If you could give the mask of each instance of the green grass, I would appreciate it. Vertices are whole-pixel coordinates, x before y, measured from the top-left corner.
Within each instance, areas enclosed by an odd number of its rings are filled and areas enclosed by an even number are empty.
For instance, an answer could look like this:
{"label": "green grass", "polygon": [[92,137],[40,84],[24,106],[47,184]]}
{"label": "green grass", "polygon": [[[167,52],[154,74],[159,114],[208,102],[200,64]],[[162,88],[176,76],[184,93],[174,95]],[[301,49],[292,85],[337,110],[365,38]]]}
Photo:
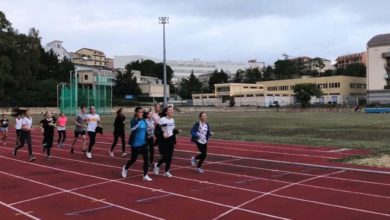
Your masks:
{"label": "green grass", "polygon": [[[390,153],[390,114],[371,114],[348,112],[207,112],[209,122],[215,134],[214,138],[221,139],[235,140],[256,141],[275,143],[302,144],[314,146],[333,146],[338,147],[370,149],[377,153],[381,152]],[[178,128],[184,130],[182,136],[189,136],[189,132],[194,122],[198,120],[198,112],[181,113],[175,112],[175,120]],[[106,133],[112,131],[113,127],[114,116],[102,116],[102,124]],[[38,122],[39,116],[34,117],[34,121]],[[128,119],[133,116],[127,114]],[[69,118],[73,121],[73,116]]]}

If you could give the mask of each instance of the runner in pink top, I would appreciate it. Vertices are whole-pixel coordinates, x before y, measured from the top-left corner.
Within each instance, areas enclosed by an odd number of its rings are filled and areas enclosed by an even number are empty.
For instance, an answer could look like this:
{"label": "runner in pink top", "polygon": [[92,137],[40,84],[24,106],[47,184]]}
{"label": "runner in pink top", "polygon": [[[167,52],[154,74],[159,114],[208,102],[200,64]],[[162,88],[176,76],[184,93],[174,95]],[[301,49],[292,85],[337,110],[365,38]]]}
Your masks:
{"label": "runner in pink top", "polygon": [[58,140],[58,147],[63,147],[64,141],[65,143],[66,136],[66,132],[67,118],[63,112],[62,113],[61,111],[60,116],[57,120],[57,129],[59,137]]}

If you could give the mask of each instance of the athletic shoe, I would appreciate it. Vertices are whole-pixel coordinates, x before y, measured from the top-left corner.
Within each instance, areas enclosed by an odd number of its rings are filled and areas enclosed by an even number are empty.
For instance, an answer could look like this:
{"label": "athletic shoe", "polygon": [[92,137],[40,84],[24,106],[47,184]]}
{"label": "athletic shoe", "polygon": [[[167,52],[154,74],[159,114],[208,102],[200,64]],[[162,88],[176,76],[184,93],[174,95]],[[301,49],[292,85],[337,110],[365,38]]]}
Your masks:
{"label": "athletic shoe", "polygon": [[170,173],[169,171],[168,171],[164,173],[164,176],[169,178],[173,177]]}
{"label": "athletic shoe", "polygon": [[88,159],[92,159],[92,155],[91,152],[86,152],[86,156]]}
{"label": "athletic shoe", "polygon": [[121,155],[121,157],[126,157],[127,155],[126,151],[125,153],[124,151]]}
{"label": "athletic shoe", "polygon": [[72,146],[70,149],[70,153],[73,154],[74,152],[74,148]]}
{"label": "athletic shoe", "polygon": [[144,175],[146,176],[143,176],[143,180],[146,181],[152,181],[152,180],[148,175]]}
{"label": "athletic shoe", "polygon": [[123,178],[126,178],[127,176],[128,170],[124,168],[126,167],[124,166],[123,165],[121,174]]}
{"label": "athletic shoe", "polygon": [[198,173],[204,173],[204,170],[201,168],[197,168],[196,171]]}
{"label": "athletic shoe", "polygon": [[51,156],[47,156],[46,160],[47,158],[47,160],[51,160]]}
{"label": "athletic shoe", "polygon": [[16,152],[17,152],[15,148],[13,151],[12,149],[12,156],[16,157],[14,156],[16,156]]}
{"label": "athletic shoe", "polygon": [[191,159],[191,164],[194,168],[197,164],[195,157],[192,156]]}
{"label": "athletic shoe", "polygon": [[42,144],[42,151],[45,152],[46,151],[46,147],[47,145],[46,144]]}
{"label": "athletic shoe", "polygon": [[155,175],[159,175],[160,168],[156,165],[158,164],[156,162],[154,165],[154,170],[153,171]]}
{"label": "athletic shoe", "polygon": [[113,151],[109,151],[109,155],[110,157],[114,157],[114,152]]}
{"label": "athletic shoe", "polygon": [[34,156],[30,156],[29,159],[30,163],[31,162],[35,161],[36,158]]}

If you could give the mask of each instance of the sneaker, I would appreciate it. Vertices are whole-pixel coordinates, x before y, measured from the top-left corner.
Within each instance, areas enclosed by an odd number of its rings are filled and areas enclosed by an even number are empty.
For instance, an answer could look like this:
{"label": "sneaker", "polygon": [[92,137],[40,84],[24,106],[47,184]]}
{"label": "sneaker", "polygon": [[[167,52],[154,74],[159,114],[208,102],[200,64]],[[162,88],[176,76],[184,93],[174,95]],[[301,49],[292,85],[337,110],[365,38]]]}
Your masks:
{"label": "sneaker", "polygon": [[173,177],[170,173],[169,171],[168,171],[164,173],[164,176],[169,178]]}
{"label": "sneaker", "polygon": [[143,176],[143,180],[146,181],[152,181],[152,180],[148,175],[144,175],[146,176]]}
{"label": "sneaker", "polygon": [[16,152],[17,152],[15,148],[13,151],[12,149],[12,156],[16,157],[14,156],[16,156]]}
{"label": "sneaker", "polygon": [[126,167],[124,166],[123,165],[121,174],[123,178],[126,178],[127,176],[128,170],[124,168]]}
{"label": "sneaker", "polygon": [[45,152],[46,151],[46,147],[47,145],[46,144],[42,144],[42,151]]}
{"label": "sneaker", "polygon": [[91,152],[86,152],[86,156],[88,159],[92,159],[92,155]]}
{"label": "sneaker", "polygon": [[73,154],[74,152],[74,148],[72,146],[70,149],[70,153]]}
{"label": "sneaker", "polygon": [[194,168],[197,164],[195,157],[191,157],[191,164]]}
{"label": "sneaker", "polygon": [[201,168],[197,168],[196,171],[198,173],[204,173],[204,170]]}
{"label": "sneaker", "polygon": [[109,155],[110,157],[114,157],[114,152],[113,151],[109,151]]}
{"label": "sneaker", "polygon": [[154,163],[154,170],[153,171],[155,175],[159,175],[160,168],[157,166],[157,162],[155,165]]}
{"label": "sneaker", "polygon": [[125,153],[124,151],[121,155],[121,157],[126,157],[127,155],[126,151]]}
{"label": "sneaker", "polygon": [[51,160],[51,156],[47,156],[46,160],[47,158],[47,160]]}
{"label": "sneaker", "polygon": [[35,161],[36,158],[34,156],[30,156],[29,159],[30,163],[31,162]]}

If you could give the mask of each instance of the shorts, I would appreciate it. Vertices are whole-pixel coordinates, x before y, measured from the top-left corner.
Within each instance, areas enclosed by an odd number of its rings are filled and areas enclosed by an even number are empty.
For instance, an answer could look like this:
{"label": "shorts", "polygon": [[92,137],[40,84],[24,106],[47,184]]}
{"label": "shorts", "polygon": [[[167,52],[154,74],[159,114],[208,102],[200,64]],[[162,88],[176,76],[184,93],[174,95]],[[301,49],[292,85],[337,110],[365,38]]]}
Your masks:
{"label": "shorts", "polygon": [[65,131],[66,129],[66,127],[62,126],[57,126],[57,130],[60,131]]}
{"label": "shorts", "polygon": [[23,129],[16,129],[16,135],[19,136],[20,136],[20,134],[22,130]]}
{"label": "shorts", "polygon": [[6,132],[4,133],[8,132],[8,127],[3,128],[5,127],[0,127],[0,132]]}
{"label": "shorts", "polygon": [[79,136],[80,135],[85,136],[86,135],[86,131],[84,130],[82,131],[75,131],[74,133],[74,137],[78,138]]}

